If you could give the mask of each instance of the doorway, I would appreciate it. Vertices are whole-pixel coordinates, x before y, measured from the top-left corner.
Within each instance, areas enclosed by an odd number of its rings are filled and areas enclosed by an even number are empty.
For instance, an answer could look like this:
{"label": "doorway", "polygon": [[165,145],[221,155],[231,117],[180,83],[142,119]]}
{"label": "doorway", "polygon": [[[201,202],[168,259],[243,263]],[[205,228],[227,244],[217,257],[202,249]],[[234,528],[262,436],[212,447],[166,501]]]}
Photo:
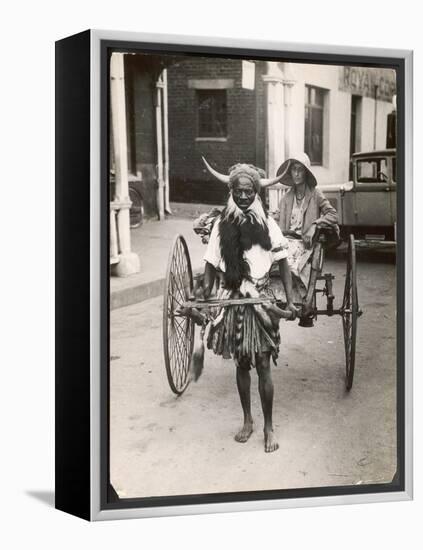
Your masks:
{"label": "doorway", "polygon": [[[357,95],[351,95],[351,110],[350,133],[350,160],[353,153],[360,151],[361,145],[361,119],[362,101],[362,97]],[[349,172],[349,179],[351,180],[353,177],[353,167],[350,161]]]}

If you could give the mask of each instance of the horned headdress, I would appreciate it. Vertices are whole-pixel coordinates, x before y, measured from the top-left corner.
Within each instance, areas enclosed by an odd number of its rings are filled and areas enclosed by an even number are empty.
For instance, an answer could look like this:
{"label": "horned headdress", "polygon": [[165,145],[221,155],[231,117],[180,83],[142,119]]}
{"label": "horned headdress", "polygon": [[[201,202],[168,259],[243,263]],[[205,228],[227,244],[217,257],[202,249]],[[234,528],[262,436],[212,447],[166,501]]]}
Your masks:
{"label": "horned headdress", "polygon": [[228,185],[230,190],[238,177],[243,176],[248,177],[252,182],[257,192],[267,187],[275,184],[281,181],[285,174],[285,172],[274,178],[267,178],[263,177],[264,173],[261,169],[249,164],[235,164],[230,170],[229,175],[222,174],[211,167],[204,157],[202,157],[203,162],[210,173],[220,181]]}

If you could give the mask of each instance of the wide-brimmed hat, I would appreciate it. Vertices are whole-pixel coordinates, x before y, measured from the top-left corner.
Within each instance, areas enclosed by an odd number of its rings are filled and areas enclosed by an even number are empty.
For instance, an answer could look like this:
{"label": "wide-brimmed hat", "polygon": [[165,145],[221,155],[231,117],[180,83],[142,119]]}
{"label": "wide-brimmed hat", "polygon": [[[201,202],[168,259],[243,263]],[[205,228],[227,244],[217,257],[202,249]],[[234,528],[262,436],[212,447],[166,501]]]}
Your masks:
{"label": "wide-brimmed hat", "polygon": [[288,159],[282,163],[282,165],[278,168],[276,176],[282,175],[280,182],[287,186],[293,186],[294,184],[291,175],[290,170],[293,163],[297,162],[303,165],[306,171],[306,176],[307,184],[311,187],[317,187],[317,181],[310,169],[311,164],[308,156],[305,152],[300,152],[293,155]]}

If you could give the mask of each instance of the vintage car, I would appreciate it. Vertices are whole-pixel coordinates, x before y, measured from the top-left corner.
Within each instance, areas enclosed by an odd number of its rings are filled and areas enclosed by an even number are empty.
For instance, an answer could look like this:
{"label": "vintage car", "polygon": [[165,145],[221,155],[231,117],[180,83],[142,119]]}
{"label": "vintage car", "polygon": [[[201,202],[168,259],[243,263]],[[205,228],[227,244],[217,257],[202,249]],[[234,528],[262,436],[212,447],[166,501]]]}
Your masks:
{"label": "vintage car", "polygon": [[356,239],[396,241],[396,148],[356,153],[351,157],[353,180],[341,185],[319,185],[319,187],[338,212],[341,237],[346,238],[349,234],[353,233]]}

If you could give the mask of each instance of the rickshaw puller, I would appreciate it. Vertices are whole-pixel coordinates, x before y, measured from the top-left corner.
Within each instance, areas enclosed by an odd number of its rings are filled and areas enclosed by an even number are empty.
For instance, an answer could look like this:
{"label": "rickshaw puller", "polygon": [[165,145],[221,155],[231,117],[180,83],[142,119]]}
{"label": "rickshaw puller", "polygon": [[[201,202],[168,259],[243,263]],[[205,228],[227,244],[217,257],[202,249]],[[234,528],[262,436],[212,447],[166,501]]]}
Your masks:
{"label": "rickshaw puller", "polygon": [[[277,182],[281,177],[272,180],[264,179],[258,168],[245,164],[238,164],[231,168],[229,176],[220,174],[205,163],[212,174],[229,185],[229,196],[226,206],[213,225],[207,250],[204,258],[206,262],[203,287],[204,298],[209,298],[213,288],[217,271],[222,274],[217,299],[249,298],[272,298],[269,283],[269,273],[273,262],[278,262],[281,278],[287,298],[286,309],[292,312],[292,320],[296,317],[297,311],[292,301],[291,275],[287,261],[287,242],[276,222],[265,211],[259,195],[261,188]],[[222,308],[211,323],[206,344],[215,354],[234,359],[236,366],[236,378],[244,419],[242,429],[234,436],[237,442],[246,442],[253,431],[253,420],[251,411],[250,390],[251,383],[250,368],[255,366],[258,376],[259,391],[264,419],[264,446],[266,452],[276,451],[279,446],[273,432],[272,416],[274,388],[271,375],[270,356],[276,365],[280,342],[279,325],[280,318],[276,305],[239,305]]]}

